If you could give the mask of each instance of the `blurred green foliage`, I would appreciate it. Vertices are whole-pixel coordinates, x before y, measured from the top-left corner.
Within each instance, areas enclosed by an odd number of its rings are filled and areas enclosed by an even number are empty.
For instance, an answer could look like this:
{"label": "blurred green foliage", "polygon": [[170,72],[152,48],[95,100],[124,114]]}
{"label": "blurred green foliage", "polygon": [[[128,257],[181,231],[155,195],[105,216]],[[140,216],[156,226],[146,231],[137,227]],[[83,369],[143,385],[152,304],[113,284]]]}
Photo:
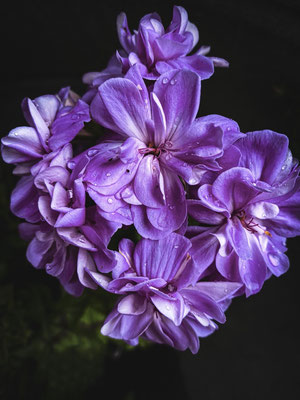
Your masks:
{"label": "blurred green foliage", "polygon": [[[101,290],[85,290],[81,298],[75,298],[65,292],[56,279],[47,275],[44,270],[35,270],[27,261],[25,256],[27,244],[19,238],[17,226],[20,221],[9,213],[9,196],[15,184],[15,178],[9,176],[10,168],[5,166],[2,174],[8,176],[9,181],[2,179],[0,185],[1,194],[0,199],[1,241],[2,245],[0,271],[1,288],[0,293],[0,343],[1,349],[0,364],[1,374],[0,399],[60,399],[64,398],[80,399],[85,397],[103,375],[108,359],[133,348],[120,341],[115,341],[100,335],[100,326],[112,308],[116,297]],[[112,241],[111,248],[116,248],[120,233]],[[132,236],[133,232],[129,229],[125,236]]]}

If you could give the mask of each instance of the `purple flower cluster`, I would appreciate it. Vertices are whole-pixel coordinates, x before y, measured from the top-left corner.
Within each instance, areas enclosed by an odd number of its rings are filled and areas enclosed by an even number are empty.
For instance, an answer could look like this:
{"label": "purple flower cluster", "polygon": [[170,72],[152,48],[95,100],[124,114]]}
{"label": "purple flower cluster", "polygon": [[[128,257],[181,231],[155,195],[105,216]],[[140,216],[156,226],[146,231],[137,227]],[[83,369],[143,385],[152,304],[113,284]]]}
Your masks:
{"label": "purple flower cluster", "polygon": [[[214,72],[214,66],[229,66],[224,59],[205,56],[210,49],[204,46],[189,56],[199,40],[198,30],[188,19],[187,11],[175,5],[171,24],[165,29],[158,14],[148,14],[141,19],[138,29],[131,34],[124,12],[117,18],[117,29],[122,49],[115,54],[104,71],[85,74],[83,79],[89,86],[82,99],[67,88],[61,89],[57,95],[44,95],[33,100],[23,99],[22,109],[28,125],[13,129],[2,141],[2,156],[5,162],[15,165],[14,174],[21,176],[11,196],[11,212],[26,221],[20,224],[20,235],[28,241],[27,258],[32,265],[56,277],[70,294],[79,296],[85,288],[104,290],[118,295],[119,299],[101,329],[102,334],[137,345],[140,337],[153,342],[167,344],[181,350],[189,349],[195,354],[199,348],[199,337],[205,337],[217,329],[216,322],[225,323],[225,311],[234,297],[258,293],[271,275],[280,276],[290,267],[286,254],[286,239],[300,234],[300,191],[299,166],[291,154],[287,136],[268,130],[242,133],[235,121],[220,115],[197,116],[200,102],[201,80],[209,78]],[[118,251],[107,248],[117,230],[123,235]],[[133,225],[140,239],[135,242],[126,237],[125,225]],[[97,128],[104,131],[104,137],[94,133]]]}

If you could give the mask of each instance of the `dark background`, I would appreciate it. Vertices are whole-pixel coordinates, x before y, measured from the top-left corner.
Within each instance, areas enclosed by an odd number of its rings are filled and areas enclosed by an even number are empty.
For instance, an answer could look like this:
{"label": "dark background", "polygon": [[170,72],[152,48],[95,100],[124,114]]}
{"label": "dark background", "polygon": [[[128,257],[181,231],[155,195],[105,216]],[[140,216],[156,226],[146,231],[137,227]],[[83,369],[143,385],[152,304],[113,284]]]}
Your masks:
{"label": "dark background", "polygon": [[[9,213],[9,195],[17,180],[11,174],[12,168],[2,163],[1,168],[1,287],[0,291],[1,329],[0,348],[1,382],[0,397],[4,399],[56,399],[65,398],[82,399],[91,396],[124,400],[148,399],[265,399],[300,398],[299,381],[299,332],[298,327],[299,305],[299,260],[297,239],[290,239],[288,243],[291,268],[284,277],[267,280],[261,293],[247,299],[241,298],[235,300],[227,313],[227,323],[212,336],[201,341],[201,348],[197,355],[154,345],[132,349],[99,336],[99,324],[109,309],[107,296],[95,292],[87,292],[79,300],[64,294],[57,282],[42,271],[35,271],[25,260],[26,245],[17,237],[17,220]],[[299,122],[300,110],[300,1],[278,0],[271,1],[207,0],[177,2],[189,11],[189,19],[197,25],[200,33],[200,44],[212,45],[211,55],[227,58],[230,63],[230,69],[217,69],[212,78],[203,82],[200,115],[217,113],[237,120],[243,132],[267,128],[288,135],[294,157],[300,158]],[[1,137],[14,127],[24,124],[19,102],[26,96],[33,98],[43,94],[56,93],[61,87],[70,85],[81,95],[85,91],[80,79],[84,72],[103,69],[114,50],[119,47],[115,26],[116,15],[123,10],[127,13],[130,29],[136,28],[141,17],[148,12],[158,11],[166,25],[171,20],[173,3],[169,1],[136,2],[75,0],[62,2],[29,0],[19,4],[10,0],[1,19]]]}

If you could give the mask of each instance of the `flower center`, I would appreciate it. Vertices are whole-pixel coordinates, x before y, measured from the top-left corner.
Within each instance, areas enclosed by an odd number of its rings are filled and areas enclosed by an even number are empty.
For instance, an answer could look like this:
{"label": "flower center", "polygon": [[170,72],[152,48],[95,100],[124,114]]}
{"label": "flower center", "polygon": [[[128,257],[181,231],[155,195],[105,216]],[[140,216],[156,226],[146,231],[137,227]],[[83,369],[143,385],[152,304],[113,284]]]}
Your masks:
{"label": "flower center", "polygon": [[148,143],[147,147],[139,149],[139,153],[145,155],[151,154],[157,157],[160,157],[161,154],[170,151],[168,150],[172,147],[172,143],[167,141],[167,142],[164,143],[159,145],[160,146],[155,147],[154,143],[150,142]]}
{"label": "flower center", "polygon": [[239,219],[240,220],[243,227],[248,231],[253,234],[256,233],[262,233],[267,235],[268,236],[272,237],[271,233],[269,231],[265,230],[265,228],[261,226],[255,221],[254,217],[247,217],[245,212],[243,209],[235,214]]}

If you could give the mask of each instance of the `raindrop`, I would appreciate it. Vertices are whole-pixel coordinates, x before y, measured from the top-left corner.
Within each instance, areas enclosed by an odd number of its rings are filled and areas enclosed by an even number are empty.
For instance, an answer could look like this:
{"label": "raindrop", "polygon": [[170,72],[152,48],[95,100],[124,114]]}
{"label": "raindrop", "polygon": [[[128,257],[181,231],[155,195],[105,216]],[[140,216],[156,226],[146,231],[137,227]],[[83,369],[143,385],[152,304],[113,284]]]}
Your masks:
{"label": "raindrop", "polygon": [[266,214],[265,213],[261,215],[263,216],[261,217],[266,218]]}
{"label": "raindrop", "polygon": [[286,169],[286,165],[283,165],[281,169],[281,170],[285,170]]}
{"label": "raindrop", "polygon": [[197,183],[197,180],[193,178],[192,177],[189,181],[189,184],[193,185]]}
{"label": "raindrop", "polygon": [[169,205],[169,209],[172,210],[176,207],[173,205]]}
{"label": "raindrop", "polygon": [[166,309],[167,310],[168,310],[169,312],[170,308],[167,304]]}
{"label": "raindrop", "polygon": [[228,293],[228,289],[224,289],[224,293],[227,294]]}
{"label": "raindrop", "polygon": [[145,99],[144,101],[147,106],[148,103],[148,99]]}
{"label": "raindrop", "polygon": [[79,242],[84,243],[85,243],[85,239],[83,235],[78,238]]}
{"label": "raindrop", "polygon": [[164,78],[162,81],[163,84],[167,84],[168,82],[168,78]]}
{"label": "raindrop", "polygon": [[18,136],[18,133],[16,132],[15,131],[14,136]]}
{"label": "raindrop", "polygon": [[108,198],[107,201],[110,205],[111,204],[113,203],[113,199],[112,198]]}
{"label": "raindrop", "polygon": [[279,257],[277,255],[269,254],[269,258],[272,264],[277,267],[279,265],[280,261]]}
{"label": "raindrop", "polygon": [[74,190],[71,189],[67,190],[67,192],[70,200],[71,199],[73,198],[73,191]]}
{"label": "raindrop", "polygon": [[80,119],[80,115],[76,114],[73,114],[71,117],[72,120],[79,120]]}
{"label": "raindrop", "polygon": [[176,79],[172,79],[170,82],[171,85],[175,85],[177,81]]}
{"label": "raindrop", "polygon": [[111,176],[111,173],[107,172],[109,173],[106,173],[106,175],[107,177]]}
{"label": "raindrop", "polygon": [[73,169],[75,166],[75,162],[71,161],[70,162],[69,161],[67,165],[69,169]]}
{"label": "raindrop", "polygon": [[90,157],[91,157],[98,153],[98,150],[94,149],[92,149],[88,151],[87,155]]}
{"label": "raindrop", "polygon": [[174,245],[175,250],[176,249],[179,248],[179,245]]}
{"label": "raindrop", "polygon": [[199,145],[200,143],[201,142],[197,141],[196,144]]}
{"label": "raindrop", "polygon": [[175,288],[172,284],[168,284],[168,286],[167,287],[170,292],[172,292],[176,289]]}
{"label": "raindrop", "polygon": [[253,186],[257,186],[257,185],[254,181]]}
{"label": "raindrop", "polygon": [[142,88],[140,84],[138,84],[137,87],[138,90],[142,91]]}

